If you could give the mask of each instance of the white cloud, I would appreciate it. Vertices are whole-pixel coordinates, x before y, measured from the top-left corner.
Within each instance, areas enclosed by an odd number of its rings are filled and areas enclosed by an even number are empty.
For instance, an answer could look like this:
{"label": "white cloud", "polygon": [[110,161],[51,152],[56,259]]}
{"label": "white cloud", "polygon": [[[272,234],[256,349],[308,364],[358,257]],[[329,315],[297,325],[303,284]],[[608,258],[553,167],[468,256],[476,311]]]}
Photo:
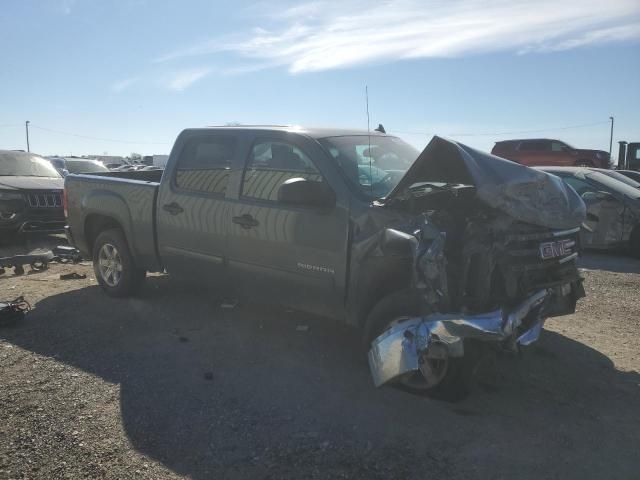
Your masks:
{"label": "white cloud", "polygon": [[139,77],[131,77],[113,83],[111,86],[111,90],[117,93],[119,93],[125,90],[139,81]]}
{"label": "white cloud", "polygon": [[231,53],[245,60],[258,61],[265,66],[285,66],[293,73],[342,68],[365,63],[394,61],[399,59],[460,56],[475,53],[501,51],[529,52],[563,50],[611,42],[637,40],[640,36],[640,2],[636,0],[537,0],[439,0],[427,2],[420,0],[392,0],[381,3],[357,0],[342,0],[339,9],[332,3],[314,1],[300,4],[259,19],[271,24],[270,28],[261,27],[235,37],[216,38],[160,57],[157,61],[164,62],[180,58],[220,53]]}
{"label": "white cloud", "polygon": [[175,72],[169,77],[165,83],[165,86],[170,89],[176,91],[182,91],[203,78],[210,74],[212,70],[209,68],[195,68],[176,72]]}
{"label": "white cloud", "polygon": [[640,39],[640,24],[636,23],[630,24],[596,30],[588,32],[576,37],[562,41],[548,47],[548,49],[557,51],[577,48],[592,44],[607,43],[619,41],[631,41]]}

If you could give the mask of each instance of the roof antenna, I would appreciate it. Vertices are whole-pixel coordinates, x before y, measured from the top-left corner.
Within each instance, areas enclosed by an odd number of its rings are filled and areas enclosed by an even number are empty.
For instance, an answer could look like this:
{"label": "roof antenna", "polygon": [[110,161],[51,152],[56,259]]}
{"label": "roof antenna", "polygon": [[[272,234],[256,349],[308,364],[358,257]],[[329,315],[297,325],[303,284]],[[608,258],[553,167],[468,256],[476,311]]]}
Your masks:
{"label": "roof antenna", "polygon": [[369,104],[368,87],[369,86],[365,85],[366,109],[367,121],[368,143],[368,147],[367,154],[369,158],[370,190],[371,197],[373,200],[373,178],[372,174],[371,153],[371,140],[370,123]]}
{"label": "roof antenna", "polygon": [[377,128],[374,130],[381,133],[386,134],[386,131],[383,125],[381,124],[379,124]]}

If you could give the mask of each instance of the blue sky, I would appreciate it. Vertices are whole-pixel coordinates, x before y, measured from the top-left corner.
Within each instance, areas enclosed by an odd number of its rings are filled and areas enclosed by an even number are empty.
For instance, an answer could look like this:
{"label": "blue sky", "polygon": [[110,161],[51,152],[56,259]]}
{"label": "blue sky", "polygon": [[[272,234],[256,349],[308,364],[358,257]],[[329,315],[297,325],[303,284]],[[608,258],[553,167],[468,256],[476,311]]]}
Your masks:
{"label": "blue sky", "polygon": [[579,147],[609,149],[609,115],[616,119],[614,140],[640,140],[640,2],[636,0],[450,0],[446,1],[396,0],[382,2],[357,0],[293,2],[280,1],[258,2],[115,0],[4,0],[0,15],[0,148],[25,148],[24,120],[31,121],[31,150],[44,154],[89,154],[168,153],[175,137],[182,128],[235,122],[366,128],[364,89],[368,84],[372,125],[380,124],[420,148],[435,134],[449,137],[488,151],[496,140],[536,136],[559,138]]}

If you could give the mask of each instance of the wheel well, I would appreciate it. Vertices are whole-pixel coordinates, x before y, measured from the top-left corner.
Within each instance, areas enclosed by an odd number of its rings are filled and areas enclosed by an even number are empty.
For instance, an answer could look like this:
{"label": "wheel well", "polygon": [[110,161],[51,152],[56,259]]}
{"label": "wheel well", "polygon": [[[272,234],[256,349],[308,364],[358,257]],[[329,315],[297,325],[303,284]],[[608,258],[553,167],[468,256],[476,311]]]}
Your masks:
{"label": "wheel well", "polygon": [[121,225],[114,219],[108,216],[96,214],[92,214],[86,218],[84,231],[87,245],[90,251],[93,251],[93,246],[96,239],[99,234],[104,231],[113,228],[121,229]]}
{"label": "wheel well", "polygon": [[399,262],[401,263],[393,266],[396,268],[388,268],[382,271],[378,271],[376,275],[367,275],[366,273],[360,277],[370,279],[361,291],[357,320],[360,327],[364,327],[368,315],[378,302],[389,295],[398,291],[405,290],[410,286],[411,278],[411,263]]}

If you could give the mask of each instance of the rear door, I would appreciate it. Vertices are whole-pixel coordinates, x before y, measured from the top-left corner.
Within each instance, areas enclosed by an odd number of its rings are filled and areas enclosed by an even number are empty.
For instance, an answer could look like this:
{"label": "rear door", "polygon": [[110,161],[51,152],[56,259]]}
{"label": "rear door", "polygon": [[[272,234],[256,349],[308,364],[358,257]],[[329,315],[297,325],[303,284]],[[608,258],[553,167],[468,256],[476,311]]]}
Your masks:
{"label": "rear door", "polygon": [[530,166],[545,166],[556,165],[554,156],[551,149],[551,142],[547,140],[522,140],[518,146],[516,156],[518,162]]}
{"label": "rear door", "polygon": [[241,145],[238,136],[231,132],[207,132],[201,129],[179,140],[177,160],[162,180],[157,207],[157,229],[159,254],[168,272],[180,275],[204,278],[209,283],[224,277],[226,249],[226,237],[229,221],[229,205],[225,197],[230,181],[234,159],[238,156]]}
{"label": "rear door", "polygon": [[283,138],[275,134],[256,139],[249,151],[242,178],[239,198],[231,207],[229,230],[229,265],[234,276],[250,297],[260,297],[306,311],[332,316],[339,311],[343,303],[347,260],[348,210],[339,205],[330,209],[323,209],[286,205],[278,202],[278,188],[288,179],[300,177],[319,182],[327,182],[305,145],[305,140],[296,140],[290,136]]}

